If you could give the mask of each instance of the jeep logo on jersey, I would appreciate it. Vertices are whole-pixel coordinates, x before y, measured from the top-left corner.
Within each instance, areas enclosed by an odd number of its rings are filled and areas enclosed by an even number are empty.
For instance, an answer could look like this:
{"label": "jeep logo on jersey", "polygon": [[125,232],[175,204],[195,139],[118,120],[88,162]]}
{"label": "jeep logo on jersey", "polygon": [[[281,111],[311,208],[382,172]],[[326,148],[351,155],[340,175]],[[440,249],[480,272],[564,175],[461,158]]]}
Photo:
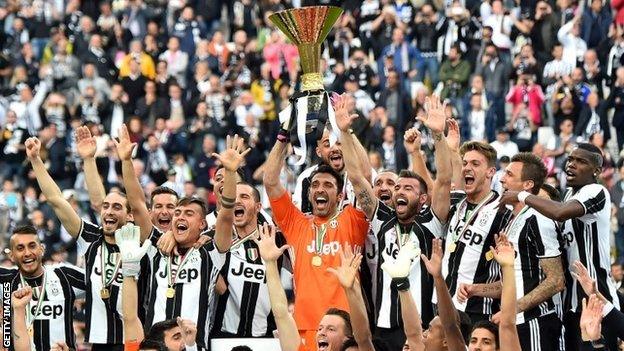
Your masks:
{"label": "jeep logo on jersey", "polygon": [[[320,253],[323,255],[335,255],[339,250],[341,246],[339,242],[333,241],[323,245]],[[310,253],[315,253],[315,244],[313,239],[310,244],[307,247],[307,251]]]}
{"label": "jeep logo on jersey", "polygon": [[230,271],[232,275],[241,277],[247,280],[258,283],[266,283],[264,266],[258,265],[250,265],[240,262],[239,266],[231,269]]}
{"label": "jeep logo on jersey", "polygon": [[374,243],[369,244],[366,245],[366,258],[370,260],[372,260],[376,259],[376,257],[377,245]]}
{"label": "jeep logo on jersey", "polygon": [[[175,270],[171,271],[175,278],[176,283],[189,283],[193,280],[197,279],[199,276],[199,270],[194,268],[187,268],[177,272]],[[157,274],[161,278],[166,279],[167,275],[166,270],[163,270]]]}
{"label": "jeep logo on jersey", "polygon": [[471,229],[467,229],[464,233],[462,237],[462,239],[463,239],[468,242],[468,245],[478,245],[482,244],[484,240],[484,236],[482,234],[475,232]]}
{"label": "jeep logo on jersey", "polygon": [[[36,315],[35,319],[40,320],[50,320],[59,318],[63,313],[63,305],[57,305],[47,302],[43,302],[43,305],[40,310],[38,315]],[[30,310],[31,308],[31,315],[35,315],[37,308],[36,303],[31,303]]]}
{"label": "jeep logo on jersey", "polygon": [[390,256],[394,259],[396,259],[397,256],[399,251],[398,245],[395,245],[397,244],[391,242],[385,249],[385,253],[389,256]]}
{"label": "jeep logo on jersey", "polygon": [[[114,272],[114,267],[108,266],[107,264],[105,271],[105,279],[109,282]],[[121,272],[121,268],[120,268],[117,273],[114,280],[114,283],[121,285],[123,282],[123,276]],[[101,276],[101,270],[99,266],[95,266],[94,269],[94,273],[99,276]]]}

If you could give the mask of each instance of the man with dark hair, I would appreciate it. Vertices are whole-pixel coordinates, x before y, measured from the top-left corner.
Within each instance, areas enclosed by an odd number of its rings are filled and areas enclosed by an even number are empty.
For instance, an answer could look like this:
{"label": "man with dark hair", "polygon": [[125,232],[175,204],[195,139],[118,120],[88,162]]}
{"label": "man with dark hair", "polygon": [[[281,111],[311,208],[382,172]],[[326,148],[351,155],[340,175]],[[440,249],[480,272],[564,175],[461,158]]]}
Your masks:
{"label": "man with dark hair", "polygon": [[[95,207],[100,206],[99,212],[102,225],[99,226],[81,219],[69,202],[63,196],[61,191],[47,170],[40,156],[41,142],[36,138],[29,138],[26,142],[26,152],[42,192],[63,226],[72,237],[77,239],[78,255],[85,257],[86,267],[86,305],[86,340],[93,345],[93,350],[123,350],[121,307],[120,299],[121,294],[122,276],[120,272],[121,262],[118,256],[119,249],[116,244],[114,235],[115,231],[126,223],[130,217],[130,208],[126,195],[115,190],[105,194],[94,160],[85,160],[85,175],[90,198]],[[95,154],[96,144],[90,135],[77,133],[77,143],[81,156]],[[82,150],[83,146],[89,150]],[[143,239],[147,238],[147,232]]]}
{"label": "man with dark hair", "polygon": [[171,221],[173,216],[173,212],[178,201],[178,193],[172,189],[165,187],[157,187],[150,193],[150,214],[152,222],[160,231],[165,232],[171,230]]}
{"label": "man with dark hair", "polygon": [[[225,170],[223,165],[219,165],[214,175],[213,179],[214,183],[213,187],[213,191],[217,199],[216,208],[211,212],[206,215],[207,228],[206,233],[215,228],[218,212],[221,208],[221,199],[224,181]],[[258,224],[268,223],[273,225],[273,221],[270,215],[261,207],[258,214]],[[239,168],[236,173],[237,182],[244,182],[245,178],[242,169]],[[257,191],[254,186],[254,190]]]}
{"label": "man with dark hair", "polygon": [[[217,290],[220,295],[216,313],[215,325],[213,331],[215,337],[270,337],[275,329],[275,322],[271,310],[267,286],[265,280],[266,268],[260,256],[257,245],[254,240],[259,237],[259,214],[262,207],[260,195],[256,188],[245,182],[236,183],[227,178],[223,185],[221,197],[222,207],[218,214],[215,231],[222,231],[226,233],[232,238],[233,242],[220,274]],[[233,156],[217,157],[221,163],[228,167],[237,159]],[[282,234],[278,233],[279,246],[285,245],[286,241]],[[285,255],[278,260],[278,266],[281,272]],[[230,150],[230,155],[235,151]]]}
{"label": "man with dark hair", "polygon": [[[73,306],[76,299],[84,298],[86,288],[84,270],[68,264],[62,263],[50,265],[42,265],[44,248],[39,239],[35,227],[29,226],[19,226],[14,230],[9,243],[10,252],[9,257],[18,268],[0,268],[0,291],[4,294],[26,287],[30,287],[32,296],[25,306],[25,320],[27,333],[13,336],[13,342],[19,338],[28,338],[33,346],[39,350],[46,350],[56,343],[63,343],[75,348],[75,336],[73,326],[74,311]],[[11,317],[5,315],[3,320],[5,329],[12,326]],[[10,291],[2,291],[9,284]]]}
{"label": "man with dark hair", "polygon": [[[518,300],[516,323],[523,350],[545,350],[558,351],[561,325],[556,312],[553,296],[565,288],[565,281],[559,248],[558,233],[555,222],[529,207],[517,201],[513,208],[513,219],[506,229],[508,240],[519,250],[515,260],[516,295]],[[531,153],[520,153],[513,156],[501,179],[501,184],[506,191],[526,191],[535,195],[539,193],[547,173],[546,167],[539,157]],[[462,301],[471,296],[489,297],[499,299],[503,285],[499,281],[487,284],[460,284],[459,294]],[[493,316],[492,320],[498,323],[500,316],[500,312]]]}
{"label": "man with dark hair", "polygon": [[[500,205],[521,203],[558,222],[562,222],[563,245],[566,250],[569,269],[573,271],[573,264],[580,260],[590,272],[594,272],[598,291],[619,310],[619,301],[614,283],[609,277],[610,263],[610,226],[611,206],[610,195],[605,187],[597,183],[597,178],[602,171],[603,158],[599,149],[591,144],[581,143],[573,150],[568,158],[565,171],[568,187],[563,202],[557,202],[536,196],[526,191],[509,191],[504,194]],[[565,328],[566,350],[578,350],[581,338],[579,327],[581,300],[587,297],[575,276],[568,283],[565,305],[566,311],[564,317]],[[605,337],[609,349],[617,349],[613,332],[608,326],[603,326],[602,333]]]}
{"label": "man with dark hair", "polygon": [[[150,281],[145,295],[147,299],[145,325],[149,327],[160,321],[177,317],[189,320],[201,328],[197,332],[196,341],[201,348],[208,344],[208,335],[212,325],[212,308],[215,301],[215,288],[218,272],[224,264],[225,253],[231,246],[231,226],[226,230],[217,228],[214,239],[196,248],[195,246],[201,234],[206,228],[205,218],[207,211],[205,202],[198,198],[183,198],[178,201],[173,214],[171,232],[163,233],[154,226],[146,206],[142,190],[138,184],[131,160],[131,156],[136,144],[132,143],[126,127],[122,126],[119,133],[119,140],[116,144],[119,157],[122,162],[122,171],[124,184],[129,190],[128,200],[131,205],[135,222],[140,228],[141,236],[149,235],[151,244],[148,250],[149,269],[144,273]],[[236,171],[243,159],[245,152],[237,136],[232,140],[228,139],[227,148],[220,157],[226,168],[225,181],[236,183]],[[173,237],[177,246],[177,252],[167,256],[155,247],[157,242],[162,236]],[[222,198],[222,203],[228,206],[228,215],[233,216],[233,201]],[[223,194],[230,200],[235,194]]]}
{"label": "man with dark hair", "polygon": [[345,194],[334,168],[320,167],[311,179],[307,196],[312,208],[312,216],[307,216],[295,206],[288,193],[281,183],[279,177],[286,154],[287,147],[286,140],[279,138],[266,161],[263,182],[270,201],[275,221],[282,231],[292,249],[296,258],[294,265],[294,284],[297,291],[295,302],[295,319],[301,335],[306,341],[306,345],[312,345],[315,341],[319,322],[328,307],[336,307],[348,311],[348,303],[344,292],[335,280],[328,278],[326,270],[327,266],[337,266],[339,262],[338,251],[346,243],[354,247],[363,247],[369,225],[363,212],[351,205],[341,206]]}
{"label": "man with dark hair", "polygon": [[[374,311],[375,335],[390,345],[392,349],[398,349],[404,344],[406,336],[403,329],[401,315],[401,305],[397,300],[399,288],[393,284],[390,276],[380,268],[384,263],[394,262],[401,247],[411,242],[422,252],[430,253],[432,239],[442,234],[450,206],[450,190],[452,172],[449,147],[443,134],[446,126],[445,106],[435,97],[424,103],[429,107],[424,123],[432,132],[436,150],[435,154],[438,176],[434,184],[432,206],[425,206],[428,202],[428,190],[426,182],[421,176],[410,170],[400,171],[392,198],[393,207],[389,207],[375,197],[372,187],[364,177],[356,159],[357,140],[349,134],[350,124],[355,115],[350,117],[343,101],[336,102],[336,121],[342,132],[341,137],[347,173],[354,187],[360,208],[364,211],[371,224],[371,233],[367,236],[366,249],[366,265],[363,269],[362,284]],[[422,265],[416,264],[410,271],[409,278],[406,282],[420,287],[409,291],[422,315],[425,326],[433,317],[433,306],[431,302],[433,291],[433,285],[429,275],[424,273]]]}
{"label": "man with dark hair", "polygon": [[443,265],[443,272],[456,308],[467,313],[473,322],[488,319],[496,312],[498,306],[492,298],[474,297],[462,301],[459,297],[459,285],[464,284],[481,284],[498,280],[499,276],[498,268],[490,248],[494,243],[494,237],[505,228],[513,213],[507,209],[498,211],[499,194],[491,189],[492,179],[496,171],[495,167],[497,158],[496,150],[489,144],[475,141],[471,141],[461,145],[460,152],[463,159],[462,173],[465,184],[465,197],[451,207],[449,225],[446,237]]}

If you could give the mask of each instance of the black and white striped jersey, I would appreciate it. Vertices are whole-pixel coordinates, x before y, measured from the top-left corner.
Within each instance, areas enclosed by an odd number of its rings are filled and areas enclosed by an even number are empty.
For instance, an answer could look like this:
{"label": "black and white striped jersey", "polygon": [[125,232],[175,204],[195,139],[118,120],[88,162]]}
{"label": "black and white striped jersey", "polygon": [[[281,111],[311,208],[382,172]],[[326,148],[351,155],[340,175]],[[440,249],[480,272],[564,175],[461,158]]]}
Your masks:
{"label": "black and white striped jersey", "polygon": [[[371,230],[367,237],[365,258],[367,271],[362,276],[372,281],[363,283],[363,286],[370,286],[372,289],[364,289],[369,300],[374,308],[375,326],[382,328],[393,328],[402,326],[402,321],[398,291],[391,286],[392,278],[380,268],[384,261],[383,252],[395,259],[401,247],[409,241],[413,241],[420,249],[422,254],[430,255],[432,242],[434,238],[442,236],[445,228],[429,207],[418,215],[413,223],[406,225],[399,224],[396,212],[382,202],[378,202],[378,207],[371,221]],[[422,320],[426,326],[433,317],[433,306],[432,302],[433,288],[433,280],[427,272],[423,262],[419,260],[413,267],[409,276],[410,284],[413,288],[410,291],[419,310]]]}
{"label": "black and white striped jersey", "polygon": [[[118,265],[120,258],[118,246],[106,243],[101,227],[83,220],[77,241],[78,256],[83,256],[85,260],[86,294],[85,312],[86,324],[86,339],[89,343],[102,344],[123,344],[123,329],[121,292],[123,280],[120,264]],[[102,299],[103,280],[111,285],[107,287],[109,298]],[[104,264],[104,270],[102,266],[102,251],[105,251]]]}
{"label": "black and white striped jersey", "polygon": [[[266,281],[266,269],[260,256],[258,246],[253,240],[244,239],[233,242],[225,261],[221,274],[227,285],[227,291],[219,299],[214,327],[215,331],[233,334],[239,337],[273,337],[272,332],[277,328],[272,313]],[[287,243],[282,234],[277,232],[276,244],[279,248]],[[279,272],[284,262],[284,255],[277,261]]]}
{"label": "black and white striped jersey", "polygon": [[[512,220],[506,231],[508,239],[513,245],[517,253],[515,261],[516,294],[519,299],[531,292],[544,280],[545,276],[540,264],[541,259],[560,257],[561,253],[557,230],[555,222],[526,205]],[[529,310],[517,314],[516,323],[521,324],[533,319],[555,312],[555,303],[551,297]]]}
{"label": "black and white striped jersey", "polygon": [[[606,188],[599,184],[588,184],[575,191],[571,188],[566,192],[564,201],[576,200],[582,205],[585,211],[583,216],[571,219],[561,223],[562,230],[563,246],[567,253],[569,269],[573,271],[572,264],[576,261],[580,261],[588,270],[591,277],[596,280],[599,292],[619,309],[620,305],[615,286],[610,274],[610,227],[611,205],[610,195]],[[565,307],[574,311],[581,307],[582,298],[586,296],[575,278],[567,285]]]}
{"label": "black and white striped jersey", "polygon": [[[199,346],[206,347],[210,330],[214,317],[216,280],[225,260],[225,253],[219,253],[212,240],[198,249],[189,249],[180,253],[184,256],[175,255],[170,257],[162,254],[156,247],[156,243],[162,233],[154,227],[150,239],[152,244],[147,253],[149,261],[150,282],[146,285],[146,318],[145,323],[147,331],[155,323],[172,318],[181,317],[195,322],[198,327],[197,336],[197,342]],[[172,297],[168,297],[168,292],[170,281],[174,281],[172,286],[174,293]],[[179,265],[184,262],[181,269]]]}
{"label": "black and white striped jersey", "polygon": [[[32,346],[38,351],[48,351],[55,342],[64,342],[69,346],[75,349],[75,336],[73,326],[73,306],[75,299],[84,298],[86,288],[84,270],[68,264],[43,265],[45,273],[41,276],[36,278],[24,278],[24,282],[33,288],[33,296],[28,307],[26,325],[32,324],[33,332]],[[0,278],[2,294],[5,288],[10,288],[9,294],[23,286],[18,268],[5,269],[0,267]],[[45,280],[45,294],[42,290]]]}
{"label": "black and white striped jersey", "polygon": [[[495,235],[502,231],[508,223],[512,215],[512,210],[498,208],[500,196],[493,190],[481,204],[470,204],[465,198],[457,203],[451,206],[442,267],[442,271],[455,305],[457,309],[469,313],[490,315],[497,312],[499,304],[491,298],[473,297],[462,303],[457,300],[457,289],[459,284],[478,284],[491,283],[500,279],[500,268],[494,259],[489,247],[494,245]],[[435,294],[433,300],[437,302]]]}

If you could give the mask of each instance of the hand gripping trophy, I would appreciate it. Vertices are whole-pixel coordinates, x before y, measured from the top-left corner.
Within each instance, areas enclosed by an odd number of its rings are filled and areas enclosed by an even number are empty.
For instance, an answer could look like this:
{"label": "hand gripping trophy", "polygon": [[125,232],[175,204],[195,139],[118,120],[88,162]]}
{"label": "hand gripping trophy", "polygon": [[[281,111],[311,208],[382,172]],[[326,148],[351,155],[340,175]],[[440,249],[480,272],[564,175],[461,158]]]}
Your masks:
{"label": "hand gripping trophy", "polygon": [[299,156],[298,165],[304,164],[308,155],[307,145],[321,139],[328,121],[331,126],[330,141],[331,145],[337,140],[338,128],[335,121],[335,117],[328,92],[324,90],[323,81],[320,69],[321,45],[329,33],[332,27],[342,13],[342,8],[326,6],[311,6],[277,12],[268,18],[284,33],[289,40],[297,46],[300,58],[300,62],[303,73],[301,80],[301,89],[290,97],[290,105],[280,113],[281,128],[278,138],[291,141],[295,154]]}

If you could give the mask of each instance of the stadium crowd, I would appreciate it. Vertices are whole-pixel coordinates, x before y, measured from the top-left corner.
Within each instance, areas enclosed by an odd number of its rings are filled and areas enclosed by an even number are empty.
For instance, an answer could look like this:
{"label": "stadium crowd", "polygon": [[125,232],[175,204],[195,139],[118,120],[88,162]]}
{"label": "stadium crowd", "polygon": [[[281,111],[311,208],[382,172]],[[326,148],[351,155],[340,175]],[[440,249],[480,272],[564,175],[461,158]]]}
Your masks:
{"label": "stadium crowd", "polygon": [[[624,330],[620,310],[624,257],[624,1],[392,0],[333,1],[179,0],[4,0],[0,2],[0,244],[2,248],[1,289],[13,291],[13,317],[2,321],[11,327],[14,350],[52,349],[103,350],[172,350],[209,348],[211,338],[272,337],[277,329],[283,351],[304,347],[310,350],[617,350]],[[303,166],[298,166],[278,117],[300,85],[299,52],[267,18],[274,12],[307,5],[336,5],[345,10],[322,47],[321,72],[326,89],[332,92],[339,130],[326,131]]]}

